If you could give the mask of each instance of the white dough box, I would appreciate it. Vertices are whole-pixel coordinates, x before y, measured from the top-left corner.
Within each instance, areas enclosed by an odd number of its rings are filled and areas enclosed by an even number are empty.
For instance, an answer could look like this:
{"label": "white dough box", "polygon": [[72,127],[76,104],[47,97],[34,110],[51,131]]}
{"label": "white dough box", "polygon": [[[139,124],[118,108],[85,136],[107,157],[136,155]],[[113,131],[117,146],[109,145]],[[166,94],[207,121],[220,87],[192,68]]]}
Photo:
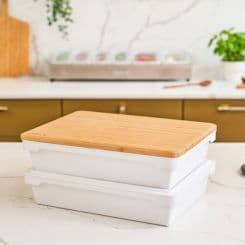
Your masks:
{"label": "white dough box", "polygon": [[215,141],[216,129],[216,125],[207,123],[138,116],[82,111],[78,111],[58,119],[26,132],[21,135],[25,148],[29,151],[32,159],[32,169],[39,171],[45,171],[51,173],[62,174],[80,177],[137,185],[158,188],[172,188],[186,176],[192,172],[195,168],[201,165],[206,159],[209,143]]}
{"label": "white dough box", "polygon": [[69,209],[88,212],[121,218],[168,226],[180,215],[185,211],[190,208],[195,201],[206,191],[208,177],[214,166],[214,162],[210,161],[205,161],[171,190],[166,189],[154,188],[97,180],[45,172],[33,170],[26,174],[26,183],[31,184],[36,202],[42,204]]}

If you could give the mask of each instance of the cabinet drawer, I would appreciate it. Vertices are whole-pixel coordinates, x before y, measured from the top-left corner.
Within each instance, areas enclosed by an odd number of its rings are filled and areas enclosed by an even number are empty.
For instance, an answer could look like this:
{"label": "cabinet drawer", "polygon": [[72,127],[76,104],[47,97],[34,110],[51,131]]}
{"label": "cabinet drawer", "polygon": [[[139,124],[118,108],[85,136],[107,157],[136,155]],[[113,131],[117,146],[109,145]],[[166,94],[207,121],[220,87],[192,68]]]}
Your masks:
{"label": "cabinet drawer", "polygon": [[113,113],[117,113],[119,108],[119,104],[117,100],[64,100],[63,103],[63,115],[68,114],[75,111],[82,110],[89,111],[106,112]]}
{"label": "cabinet drawer", "polygon": [[126,113],[128,114],[139,115],[148,116],[159,117],[177,119],[182,119],[182,101],[180,100],[128,100],[130,101],[126,101]]}
{"label": "cabinet drawer", "polygon": [[57,118],[61,115],[61,108],[59,100],[0,100],[0,140],[14,140],[19,139],[19,135],[23,132],[30,129],[35,127],[41,124]]}
{"label": "cabinet drawer", "polygon": [[148,116],[159,117],[171,118],[180,119],[182,118],[182,100],[63,100],[63,113],[66,114],[70,113],[74,111],[81,110],[96,111],[103,112],[120,113],[127,114]]}
{"label": "cabinet drawer", "polygon": [[217,140],[225,142],[240,142],[245,141],[245,100],[206,100],[208,101],[202,100],[188,100],[184,102],[184,119],[189,120],[199,121],[210,122],[216,123],[218,128],[217,135]]}

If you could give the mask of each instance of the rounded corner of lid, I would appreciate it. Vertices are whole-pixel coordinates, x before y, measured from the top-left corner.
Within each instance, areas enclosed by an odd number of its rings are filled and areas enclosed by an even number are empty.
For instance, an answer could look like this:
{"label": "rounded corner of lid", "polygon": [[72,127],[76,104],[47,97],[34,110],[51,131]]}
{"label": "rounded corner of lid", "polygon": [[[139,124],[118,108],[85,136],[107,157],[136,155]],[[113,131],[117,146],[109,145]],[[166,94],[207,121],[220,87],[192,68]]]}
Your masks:
{"label": "rounded corner of lid", "polygon": [[20,137],[22,141],[27,140],[27,132],[24,132],[20,134]]}
{"label": "rounded corner of lid", "polygon": [[177,150],[179,151],[172,151],[165,154],[165,158],[166,157],[174,159],[182,156],[184,153],[182,150]]}
{"label": "rounded corner of lid", "polygon": [[208,124],[213,131],[217,131],[217,124],[213,123],[211,123],[209,122]]}

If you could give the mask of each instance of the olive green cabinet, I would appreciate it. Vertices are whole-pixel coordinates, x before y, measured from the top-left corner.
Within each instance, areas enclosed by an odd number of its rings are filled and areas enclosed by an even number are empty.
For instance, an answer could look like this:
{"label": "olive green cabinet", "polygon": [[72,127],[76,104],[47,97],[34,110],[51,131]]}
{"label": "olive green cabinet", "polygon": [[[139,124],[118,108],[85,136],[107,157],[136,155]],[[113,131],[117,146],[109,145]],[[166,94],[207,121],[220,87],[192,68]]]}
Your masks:
{"label": "olive green cabinet", "polygon": [[41,124],[55,119],[61,116],[61,104],[60,100],[0,100],[0,141],[16,141],[20,139],[19,137],[21,133],[25,131],[35,127]]}
{"label": "olive green cabinet", "polygon": [[217,140],[224,142],[245,142],[245,100],[184,100],[184,120],[190,120],[207,122],[211,122],[217,124],[218,131],[217,132]]}
{"label": "olive green cabinet", "polygon": [[84,110],[93,111],[106,112],[137,115],[159,117],[179,119],[182,119],[182,100],[63,100],[63,114],[67,114],[77,110]]}

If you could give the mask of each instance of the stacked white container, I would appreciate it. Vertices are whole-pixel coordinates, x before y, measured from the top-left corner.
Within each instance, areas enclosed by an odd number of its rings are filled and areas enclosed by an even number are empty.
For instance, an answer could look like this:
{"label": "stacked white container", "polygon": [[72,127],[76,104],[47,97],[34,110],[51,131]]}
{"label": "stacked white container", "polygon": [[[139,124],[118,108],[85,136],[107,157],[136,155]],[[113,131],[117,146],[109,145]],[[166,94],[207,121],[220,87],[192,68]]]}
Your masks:
{"label": "stacked white container", "polygon": [[[169,225],[185,210],[205,192],[209,174],[214,170],[214,162],[206,160],[209,143],[215,141],[216,126],[212,124],[163,119],[79,111],[22,134],[22,139],[25,147],[30,153],[33,162],[32,169],[26,174],[26,182],[32,185],[34,196],[37,203],[59,207],[128,219],[163,225]],[[127,132],[117,131],[125,127],[127,128]],[[181,138],[180,132],[184,135]]]}

